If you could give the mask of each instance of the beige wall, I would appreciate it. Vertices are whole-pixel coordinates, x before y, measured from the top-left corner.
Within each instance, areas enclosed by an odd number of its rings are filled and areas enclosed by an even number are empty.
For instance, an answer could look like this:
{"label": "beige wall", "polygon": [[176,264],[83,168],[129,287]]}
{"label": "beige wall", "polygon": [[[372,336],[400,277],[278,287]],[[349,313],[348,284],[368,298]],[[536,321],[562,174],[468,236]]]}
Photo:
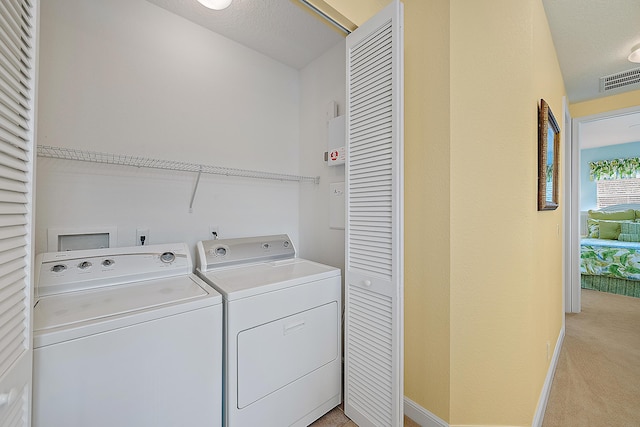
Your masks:
{"label": "beige wall", "polygon": [[564,87],[541,1],[482,0],[471,3],[461,0],[451,0],[451,11],[451,275],[451,413],[449,421],[453,425],[531,425],[548,366],[547,341],[553,349],[562,325],[561,241],[559,231],[562,220],[562,210],[537,212],[537,106],[541,97],[547,100],[553,110],[560,114]]}
{"label": "beige wall", "polygon": [[532,269],[530,259],[533,234],[531,228],[535,212],[533,187],[535,164],[532,160],[534,141],[532,112],[536,104],[531,95],[531,68],[530,17],[524,2],[494,1],[491,8],[486,1],[451,0],[451,261],[451,413],[449,419],[450,425],[522,425],[530,411],[522,396],[531,377],[524,364],[529,348],[523,337],[528,331],[528,319],[524,313],[523,294],[530,291]]}
{"label": "beige wall", "polygon": [[449,415],[450,335],[449,325],[450,273],[450,157],[449,142],[450,138],[449,61],[449,0],[405,1],[405,251],[405,395],[445,420]]}
{"label": "beige wall", "polygon": [[[532,286],[532,296],[528,308],[531,313],[530,349],[531,353],[529,364],[531,368],[532,380],[530,387],[530,402],[532,409],[536,408],[549,366],[546,347],[549,343],[549,357],[553,354],[557,340],[564,323],[563,286],[562,276],[563,266],[562,240],[564,172],[561,168],[558,182],[560,206],[555,212],[536,212],[533,224],[533,248],[532,267],[534,271]],[[532,0],[533,14],[533,61],[531,66],[533,70],[533,95],[539,103],[539,98],[545,98],[564,133],[563,96],[566,94],[560,68],[541,0]],[[560,165],[562,165],[564,149],[561,143],[560,156]],[[537,167],[537,148],[533,158]],[[537,128],[537,110],[534,124]],[[538,185],[533,184],[535,193]]]}
{"label": "beige wall", "polygon": [[573,118],[581,117],[632,107],[637,107],[640,103],[640,90],[639,90],[592,100],[576,103],[570,105],[570,111]]}
{"label": "beige wall", "polygon": [[[564,87],[541,0],[476,0],[405,0],[405,395],[453,425],[531,425],[549,366],[547,342],[552,353],[562,326],[562,268],[561,237],[562,210],[537,212],[537,106],[543,97],[560,120]],[[381,6],[373,0],[333,0],[332,6],[358,24],[369,18]],[[349,4],[349,15],[341,4]]]}

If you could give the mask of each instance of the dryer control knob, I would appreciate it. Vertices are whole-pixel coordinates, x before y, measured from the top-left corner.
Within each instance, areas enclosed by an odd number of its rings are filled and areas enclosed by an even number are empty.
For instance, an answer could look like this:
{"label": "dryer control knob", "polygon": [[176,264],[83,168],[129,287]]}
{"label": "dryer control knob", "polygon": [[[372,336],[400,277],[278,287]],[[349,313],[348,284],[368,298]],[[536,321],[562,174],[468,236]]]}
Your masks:
{"label": "dryer control knob", "polygon": [[174,261],[175,259],[175,254],[172,252],[165,252],[160,256],[160,260],[165,263],[170,263]]}

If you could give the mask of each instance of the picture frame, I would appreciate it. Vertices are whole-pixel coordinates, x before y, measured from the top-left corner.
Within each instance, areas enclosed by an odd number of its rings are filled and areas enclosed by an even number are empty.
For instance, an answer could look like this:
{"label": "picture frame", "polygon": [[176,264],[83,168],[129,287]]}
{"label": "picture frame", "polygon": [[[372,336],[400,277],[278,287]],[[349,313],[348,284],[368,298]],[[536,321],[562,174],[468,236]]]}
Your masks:
{"label": "picture frame", "polygon": [[538,118],[538,210],[540,211],[557,209],[559,205],[558,196],[560,130],[556,120],[547,102],[542,98],[540,102]]}

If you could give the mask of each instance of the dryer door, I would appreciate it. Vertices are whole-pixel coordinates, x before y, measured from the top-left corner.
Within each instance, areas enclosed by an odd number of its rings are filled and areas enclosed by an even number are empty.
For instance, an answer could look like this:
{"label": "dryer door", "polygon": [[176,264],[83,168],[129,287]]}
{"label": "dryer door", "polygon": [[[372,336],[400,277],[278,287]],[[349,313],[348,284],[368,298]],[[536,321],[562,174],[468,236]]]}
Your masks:
{"label": "dryer door", "polygon": [[317,307],[240,332],[237,341],[238,397],[238,409],[242,409],[290,383],[327,364],[339,357],[338,314],[338,303],[334,301]]}

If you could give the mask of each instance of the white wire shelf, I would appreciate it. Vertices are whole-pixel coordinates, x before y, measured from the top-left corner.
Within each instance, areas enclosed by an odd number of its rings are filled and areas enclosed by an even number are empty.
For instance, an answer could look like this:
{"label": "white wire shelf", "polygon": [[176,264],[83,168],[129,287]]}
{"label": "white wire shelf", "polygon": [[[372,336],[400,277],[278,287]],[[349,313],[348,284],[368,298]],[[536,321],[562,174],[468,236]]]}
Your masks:
{"label": "white wire shelf", "polygon": [[37,145],[37,155],[41,157],[99,163],[168,170],[181,171],[260,179],[319,184],[320,177],[301,176],[223,167],[150,158],[116,154],[42,145]]}

